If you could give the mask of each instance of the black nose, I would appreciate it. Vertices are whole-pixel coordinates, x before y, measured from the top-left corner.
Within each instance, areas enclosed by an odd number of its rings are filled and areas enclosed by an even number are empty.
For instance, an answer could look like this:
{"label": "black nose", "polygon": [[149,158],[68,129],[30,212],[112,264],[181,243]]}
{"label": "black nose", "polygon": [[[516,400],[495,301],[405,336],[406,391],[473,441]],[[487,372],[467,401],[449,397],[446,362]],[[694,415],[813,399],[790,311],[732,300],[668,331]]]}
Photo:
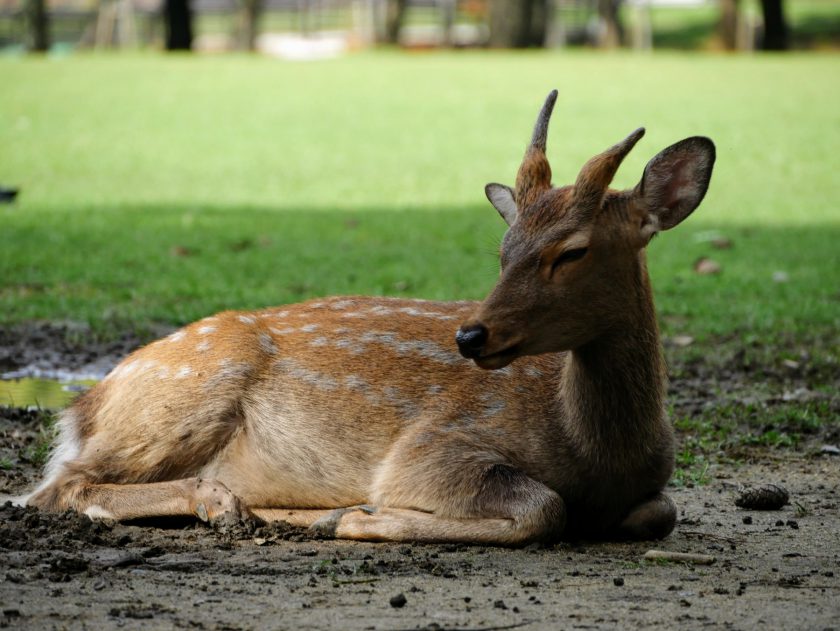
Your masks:
{"label": "black nose", "polygon": [[456,334],[456,340],[459,350],[463,357],[470,359],[479,357],[488,337],[488,331],[483,325],[479,324],[459,329]]}

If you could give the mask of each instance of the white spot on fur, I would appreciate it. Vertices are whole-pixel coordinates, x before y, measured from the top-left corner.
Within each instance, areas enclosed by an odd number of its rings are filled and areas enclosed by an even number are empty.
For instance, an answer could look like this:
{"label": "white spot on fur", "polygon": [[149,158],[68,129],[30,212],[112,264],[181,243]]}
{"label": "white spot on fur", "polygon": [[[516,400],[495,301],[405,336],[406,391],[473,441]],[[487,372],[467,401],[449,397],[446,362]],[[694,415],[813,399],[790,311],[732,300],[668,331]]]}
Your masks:
{"label": "white spot on fur", "polygon": [[333,302],[330,306],[331,309],[336,310],[343,310],[355,305],[357,301],[349,300],[340,300],[336,302]]}
{"label": "white spot on fur", "polygon": [[215,331],[217,327],[213,326],[203,326],[198,329],[198,333],[202,335],[206,335]]}
{"label": "white spot on fur", "polygon": [[310,341],[310,345],[314,347],[322,347],[327,345],[328,341],[327,337],[320,336]]}
{"label": "white spot on fur", "polygon": [[323,302],[322,302],[311,303],[310,307],[314,309],[319,309],[324,307],[325,306]]}
{"label": "white spot on fur", "polygon": [[279,360],[274,364],[274,368],[291,376],[305,383],[321,390],[332,391],[338,387],[338,382],[332,377],[309,369],[299,364],[291,359],[287,358]]}
{"label": "white spot on fur", "polygon": [[157,375],[159,379],[166,379],[169,377],[170,371],[168,367],[164,366],[159,369]]}
{"label": "white spot on fur", "polygon": [[440,320],[452,320],[456,319],[455,316],[438,312],[424,311],[410,307],[404,307],[397,310],[399,312],[408,315],[418,317],[423,317]]}
{"label": "white spot on fur", "polygon": [[236,317],[242,323],[251,325],[255,324],[256,320],[254,317],[245,315],[240,315]]}
{"label": "white spot on fur", "polygon": [[315,324],[309,324],[301,327],[300,331],[308,333],[313,332],[319,329],[319,325]]}
{"label": "white spot on fur", "polygon": [[186,331],[180,330],[169,335],[166,339],[170,342],[178,342],[182,340],[186,337]]}
{"label": "white spot on fur", "polygon": [[120,375],[125,375],[129,374],[138,368],[139,362],[137,361],[131,361],[119,367],[118,368]]}
{"label": "white spot on fur", "polygon": [[229,388],[241,388],[245,380],[250,376],[253,371],[253,366],[246,362],[233,362],[228,357],[217,362],[222,369],[210,378],[204,384],[205,390],[212,390],[218,387],[225,386]]}
{"label": "white spot on fur", "polygon": [[192,368],[189,366],[181,366],[175,375],[175,379],[181,379],[185,378],[191,374],[192,374]]}
{"label": "white spot on fur", "polygon": [[88,517],[93,520],[98,519],[113,519],[114,515],[109,511],[98,505],[92,505],[83,512]]}
{"label": "white spot on fur", "polygon": [[211,346],[210,342],[205,340],[205,341],[200,342],[196,347],[196,351],[201,352],[205,352],[210,350]]}
{"label": "white spot on fur", "polygon": [[274,317],[279,318],[285,318],[289,315],[289,311],[283,310],[284,311],[280,311],[273,313]]}
{"label": "white spot on fur", "polygon": [[267,333],[260,333],[259,338],[259,344],[262,351],[268,354],[276,354],[278,350],[271,336]]}
{"label": "white spot on fur", "polygon": [[278,329],[271,327],[268,329],[273,333],[277,335],[288,335],[296,332],[298,330],[291,327],[287,327],[283,329]]}

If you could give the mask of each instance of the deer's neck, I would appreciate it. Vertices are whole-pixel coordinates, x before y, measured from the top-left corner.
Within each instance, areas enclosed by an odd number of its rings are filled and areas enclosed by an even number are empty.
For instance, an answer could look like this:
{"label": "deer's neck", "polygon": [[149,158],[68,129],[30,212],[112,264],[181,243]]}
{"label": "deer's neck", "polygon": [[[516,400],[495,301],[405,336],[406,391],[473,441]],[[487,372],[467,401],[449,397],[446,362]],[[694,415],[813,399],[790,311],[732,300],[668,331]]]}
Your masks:
{"label": "deer's neck", "polygon": [[622,311],[621,320],[610,331],[569,354],[563,376],[561,391],[570,436],[580,453],[592,465],[621,466],[623,462],[646,460],[671,442],[671,431],[664,414],[665,366],[660,347],[659,335],[649,282],[642,260],[633,297]]}

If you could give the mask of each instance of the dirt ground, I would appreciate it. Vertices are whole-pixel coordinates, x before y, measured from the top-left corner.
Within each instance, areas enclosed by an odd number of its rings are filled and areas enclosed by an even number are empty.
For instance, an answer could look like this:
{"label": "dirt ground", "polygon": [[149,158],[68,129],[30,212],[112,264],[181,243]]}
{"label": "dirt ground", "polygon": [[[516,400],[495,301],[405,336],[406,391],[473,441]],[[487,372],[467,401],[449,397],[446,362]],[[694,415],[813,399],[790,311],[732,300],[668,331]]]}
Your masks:
{"label": "dirt ground", "polygon": [[[674,533],[664,541],[632,543],[564,543],[508,549],[475,546],[370,544],[317,539],[282,524],[262,527],[246,523],[216,527],[187,521],[129,524],[95,522],[73,514],[49,515],[7,505],[0,508],[0,627],[35,629],[265,629],[599,629],[622,628],[840,629],[840,458],[836,449],[840,435],[837,359],[811,361],[803,352],[797,361],[724,350],[709,359],[669,344],[673,416],[685,419],[727,417],[735,406],[749,406],[737,424],[757,415],[776,420],[741,427],[759,437],[756,441],[721,439],[700,470],[687,453],[703,444],[694,428],[679,431],[684,474],[669,490],[681,513]],[[114,362],[134,341],[129,337],[112,344],[71,343],[59,326],[0,333],[0,371],[18,370],[34,363],[49,369],[92,363],[100,367]],[[39,478],[36,451],[46,414],[39,411],[0,407],[0,495],[21,492]],[[790,493],[790,503],[777,511],[746,511],[733,504],[741,485],[782,484]],[[716,558],[712,565],[644,561],[641,556],[651,548],[708,554]],[[782,412],[793,406],[816,410],[817,423],[786,428]],[[795,442],[766,439],[797,428]],[[28,335],[41,335],[38,345]]]}

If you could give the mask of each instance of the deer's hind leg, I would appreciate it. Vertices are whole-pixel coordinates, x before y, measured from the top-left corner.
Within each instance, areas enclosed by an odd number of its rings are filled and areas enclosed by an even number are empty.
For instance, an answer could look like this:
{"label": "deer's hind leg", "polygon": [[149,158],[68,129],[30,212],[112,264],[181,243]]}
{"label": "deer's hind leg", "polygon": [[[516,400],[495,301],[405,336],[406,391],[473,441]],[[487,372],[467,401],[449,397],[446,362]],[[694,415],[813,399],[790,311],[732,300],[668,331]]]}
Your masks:
{"label": "deer's hind leg", "polygon": [[[206,521],[224,514],[240,515],[240,502],[224,484],[214,479],[198,477],[206,464],[221,454],[241,429],[243,416],[232,399],[213,400],[208,397],[205,406],[192,412],[183,411],[172,412],[171,398],[150,399],[144,408],[122,391],[110,392],[111,383],[102,382],[79,398],[60,418],[58,442],[45,471],[45,480],[27,499],[27,504],[52,512],[71,509],[94,518],[128,519],[174,515],[195,516]],[[144,394],[142,381],[131,394],[136,398]]]}
{"label": "deer's hind leg", "polygon": [[194,516],[205,522],[224,516],[238,517],[244,512],[237,497],[220,481],[211,479],[191,478],[140,484],[97,484],[86,481],[83,475],[75,475],[68,473],[65,477],[57,479],[55,484],[35,493],[27,503],[31,505],[47,509],[71,508],[94,519],[128,520],[146,517],[181,516]]}
{"label": "deer's hind leg", "polygon": [[380,541],[456,542],[497,545],[521,545],[531,541],[558,537],[566,524],[565,504],[558,494],[506,461],[501,455],[485,448],[466,437],[456,437],[429,431],[409,433],[398,441],[380,468],[371,495],[373,506],[352,507],[336,510],[315,522],[312,527],[319,532],[341,538]]}

